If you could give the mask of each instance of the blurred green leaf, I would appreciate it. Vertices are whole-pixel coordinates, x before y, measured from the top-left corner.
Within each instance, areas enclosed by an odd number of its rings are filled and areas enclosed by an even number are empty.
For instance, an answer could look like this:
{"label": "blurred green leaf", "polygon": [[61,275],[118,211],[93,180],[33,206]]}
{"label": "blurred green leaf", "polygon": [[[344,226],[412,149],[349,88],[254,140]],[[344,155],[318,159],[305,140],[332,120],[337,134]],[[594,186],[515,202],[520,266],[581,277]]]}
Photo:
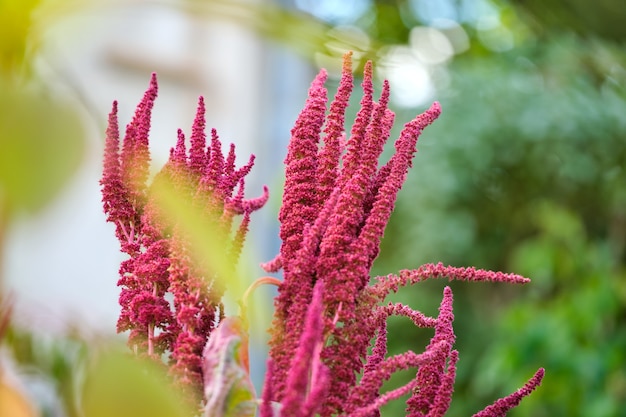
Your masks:
{"label": "blurred green leaf", "polygon": [[0,79],[0,207],[4,206],[10,211],[35,211],[50,201],[77,168],[82,157],[84,144],[81,125],[76,114],[68,107],[34,89],[9,85]]}
{"label": "blurred green leaf", "polygon": [[230,240],[224,240],[224,233],[220,230],[215,218],[207,215],[205,208],[199,205],[191,204],[186,196],[182,197],[173,183],[163,177],[151,185],[150,191],[162,213],[171,223],[177,225],[177,232],[183,236],[190,251],[191,259],[194,264],[202,273],[204,277],[210,277],[216,280],[218,284],[229,291],[232,296],[239,297],[244,293],[248,283],[237,272],[237,268],[227,256],[230,243]]}
{"label": "blurred green leaf", "polygon": [[182,401],[177,392],[166,379],[165,370],[150,360],[141,360],[127,353],[123,353],[113,350],[103,352],[97,357],[87,373],[82,402],[85,417],[183,417],[194,415]]}
{"label": "blurred green leaf", "polygon": [[0,73],[7,74],[19,69],[25,58],[27,49],[27,42],[31,27],[31,16],[34,10],[42,0],[0,0]]}
{"label": "blurred green leaf", "polygon": [[287,45],[296,53],[309,59],[319,54],[323,54],[336,58],[341,62],[341,58],[344,53],[350,50],[355,51],[355,61],[362,57],[369,59],[375,58],[375,52],[382,45],[375,39],[369,37],[363,33],[356,35],[354,28],[336,27],[295,9],[289,9],[275,5],[271,2],[253,3],[246,1],[220,0],[187,0],[183,1],[161,0],[149,0],[155,4],[166,5],[191,12],[193,15],[211,19],[217,17],[230,19],[248,28],[255,30],[265,37]]}

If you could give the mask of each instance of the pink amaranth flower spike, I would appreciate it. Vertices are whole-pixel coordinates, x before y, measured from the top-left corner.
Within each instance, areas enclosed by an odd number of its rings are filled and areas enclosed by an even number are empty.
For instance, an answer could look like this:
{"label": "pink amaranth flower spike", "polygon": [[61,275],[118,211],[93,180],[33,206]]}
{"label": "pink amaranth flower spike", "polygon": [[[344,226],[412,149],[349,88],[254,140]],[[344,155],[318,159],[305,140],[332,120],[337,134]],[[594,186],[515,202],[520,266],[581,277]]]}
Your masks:
{"label": "pink amaranth flower spike", "polygon": [[328,391],[328,375],[327,368],[321,363],[320,354],[324,341],[324,320],[325,314],[323,310],[323,282],[318,282],[314,289],[310,307],[307,313],[303,331],[295,355],[292,359],[292,369],[288,376],[286,394],[281,404],[281,414],[303,417],[312,417],[321,405],[321,401]]}
{"label": "pink amaranth flower spike", "polygon": [[[148,183],[150,158],[148,139],[151,115],[158,88],[155,74],[120,143],[116,102],[109,116],[101,181],[104,211],[127,257],[119,268],[120,308],[117,332],[129,331],[128,344],[136,352],[168,365],[171,377],[185,397],[203,417],[251,417],[257,414],[263,417],[380,417],[380,407],[408,393],[406,404],[407,417],[442,417],[450,408],[459,355],[455,348],[453,297],[451,289],[445,286],[437,317],[430,317],[409,306],[385,301],[389,294],[431,278],[525,284],[530,280],[515,274],[432,264],[376,278],[370,272],[398,195],[411,166],[420,134],[438,118],[442,108],[436,103],[405,125],[395,143],[395,153],[384,163],[379,162],[395,118],[389,107],[389,83],[383,82],[380,97],[375,101],[372,62],[365,63],[361,104],[347,139],[345,131],[345,115],[354,84],[350,53],[345,55],[337,93],[327,111],[326,71],[322,69],[311,85],[308,99],[293,128],[287,155],[285,189],[279,215],[282,245],[276,257],[262,266],[269,272],[283,271],[283,281],[273,277],[260,277],[244,292],[239,315],[226,317],[221,299],[241,253],[253,213],[269,200],[266,186],[258,198],[245,199],[245,179],[254,165],[254,154],[244,166],[237,167],[234,144],[225,152],[214,128],[206,141],[204,100],[200,97],[188,145],[181,129],[166,165]],[[257,398],[249,374],[247,300],[254,288],[267,284],[279,286],[270,336],[267,369],[261,398]],[[392,316],[405,316],[417,327],[434,329],[434,335],[422,354],[409,351],[391,356],[388,351],[387,319]],[[521,389],[478,412],[474,417],[501,417],[539,386],[545,371],[541,368]],[[415,377],[397,389],[382,393],[383,384],[398,371],[413,370]],[[185,221],[190,216],[206,236],[220,243],[198,251],[199,241]],[[184,217],[164,207],[173,200]]]}
{"label": "pink amaranth flower spike", "polygon": [[[292,139],[285,162],[287,174],[284,188],[283,201],[279,214],[280,226],[280,236],[283,242],[280,252],[282,259],[292,260],[302,240],[302,231],[305,225],[313,222],[319,209],[316,195],[313,190],[316,186],[316,180],[317,154],[319,138],[324,120],[326,99],[326,91],[323,85],[326,79],[326,73],[323,69],[311,85],[306,106],[300,115],[292,131]],[[283,262],[283,267],[289,270],[289,265]]]}
{"label": "pink amaranth flower spike", "polygon": [[495,402],[481,411],[473,415],[473,417],[503,417],[511,409],[517,406],[523,398],[527,396],[538,387],[541,383],[545,373],[544,369],[540,368],[528,382],[520,389],[506,397],[500,399]]}
{"label": "pink amaranth flower spike", "polygon": [[[452,291],[446,286],[438,318],[429,317],[402,304],[383,304],[387,295],[402,286],[415,284],[426,279],[445,277],[458,280],[527,283],[528,279],[514,274],[431,264],[379,278],[370,286],[370,269],[380,250],[380,241],[412,162],[418,137],[442,112],[437,102],[405,126],[395,144],[395,152],[387,162],[379,165],[379,159],[395,117],[388,108],[389,86],[385,81],[379,100],[374,99],[372,64],[366,63],[363,82],[363,97],[348,139],[343,147],[345,112],[353,86],[350,55],[346,53],[339,88],[327,114],[327,92],[323,86],[327,74],[323,69],[310,86],[308,99],[293,129],[287,157],[285,188],[280,214],[282,247],[275,259],[262,266],[270,273],[282,268],[284,278],[275,301],[275,316],[272,324],[268,364],[260,410],[262,417],[275,416],[280,409],[290,416],[308,416],[312,409],[302,409],[314,391],[320,404],[314,407],[321,416],[379,416],[379,407],[411,391],[407,406],[407,415],[428,417],[443,416],[447,411],[452,397],[458,354],[453,348],[455,337],[452,326]],[[435,328],[435,335],[423,354],[408,352],[387,357],[387,319],[391,314],[409,317],[417,326]],[[312,313],[321,315],[323,326],[318,365],[328,377],[319,380],[311,379],[313,354],[304,346],[312,346],[310,326]],[[415,378],[404,386],[386,393],[379,392],[383,383],[396,371],[418,367]],[[523,395],[518,395],[491,407],[515,406]]]}
{"label": "pink amaranth flower spike", "polygon": [[338,165],[340,160],[342,149],[342,142],[344,134],[345,111],[349,104],[350,93],[353,87],[353,83],[350,57],[352,53],[344,55],[342,75],[338,89],[334,99],[330,106],[330,110],[324,130],[325,135],[323,141],[323,147],[319,152],[316,175],[318,204],[323,205],[324,201],[328,198],[334,189],[336,180],[339,173],[339,169]]}
{"label": "pink amaranth flower spike", "polygon": [[[211,268],[193,261],[191,243],[183,228],[162,209],[155,193],[161,187],[171,187],[179,203],[206,215],[207,220],[214,228],[221,252],[213,255],[213,259],[226,259],[233,271],[248,230],[251,213],[262,207],[268,199],[267,187],[259,198],[244,199],[244,178],[252,168],[254,156],[241,168],[235,167],[235,148],[232,144],[225,160],[216,132],[212,130],[211,143],[207,148],[205,132],[204,101],[200,97],[188,149],[182,131],[178,130],[178,139],[167,163],[148,186],[150,156],[148,145],[151,112],[157,93],[157,80],[153,73],[150,85],[126,130],[124,141],[120,144],[116,102],[113,106],[106,134],[104,166],[101,182],[104,208],[108,221],[114,223],[121,248],[130,257],[122,262],[119,279],[121,312],[117,327],[118,332],[129,331],[128,345],[136,352],[170,364],[170,373],[182,390],[200,409],[205,384],[208,380],[203,370],[202,353],[210,334],[225,319],[221,299],[225,289],[211,272]],[[243,215],[238,226],[234,222],[237,215]],[[233,328],[223,325],[220,332]],[[230,348],[224,347],[222,353],[227,352]]]}

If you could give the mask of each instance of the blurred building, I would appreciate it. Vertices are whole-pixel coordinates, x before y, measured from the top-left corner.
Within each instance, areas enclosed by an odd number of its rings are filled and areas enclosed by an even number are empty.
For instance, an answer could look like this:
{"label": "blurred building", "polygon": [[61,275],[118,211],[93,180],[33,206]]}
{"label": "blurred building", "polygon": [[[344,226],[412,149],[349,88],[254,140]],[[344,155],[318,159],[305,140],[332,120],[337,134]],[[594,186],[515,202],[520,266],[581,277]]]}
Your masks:
{"label": "blurred building", "polygon": [[219,13],[208,14],[186,9],[174,1],[158,5],[154,2],[131,2],[87,7],[57,20],[47,28],[37,68],[57,90],[81,107],[88,135],[87,149],[81,169],[54,203],[37,217],[23,219],[11,228],[6,247],[6,275],[9,288],[17,294],[17,318],[43,329],[62,329],[68,322],[112,334],[118,314],[117,270],[122,259],[111,225],[106,223],[101,205],[99,181],[106,118],[113,100],[118,100],[121,134],[148,85],[150,74],[156,71],[159,81],[159,95],[153,112],[151,146],[154,167],[160,169],[175,141],[178,127],[189,133],[199,94],[204,96],[207,109],[207,128],[216,128],[225,147],[231,142],[236,143],[240,165],[246,162],[250,152],[257,156],[250,183],[246,184],[248,197],[259,195],[263,184],[269,185],[272,198],[266,209],[254,214],[247,248],[253,275],[259,277],[258,262],[272,257],[278,249],[276,214],[281,191],[282,165],[291,126],[304,102],[307,86],[313,76],[311,68],[280,47],[264,40],[252,29]]}

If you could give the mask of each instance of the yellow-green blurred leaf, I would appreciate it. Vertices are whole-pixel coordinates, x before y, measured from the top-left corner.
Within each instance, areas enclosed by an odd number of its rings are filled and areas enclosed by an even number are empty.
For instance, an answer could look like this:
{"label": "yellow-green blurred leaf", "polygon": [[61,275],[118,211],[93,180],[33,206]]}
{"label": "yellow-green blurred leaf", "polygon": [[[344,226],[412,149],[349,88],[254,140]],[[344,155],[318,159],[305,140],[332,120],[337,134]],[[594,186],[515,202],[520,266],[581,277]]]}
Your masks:
{"label": "yellow-green blurred leaf", "polygon": [[7,207],[11,211],[33,211],[44,205],[58,192],[78,166],[83,152],[83,140],[82,129],[76,114],[70,109],[36,91],[15,87],[0,80],[0,207]]}
{"label": "yellow-green blurred leaf", "polygon": [[177,392],[167,379],[165,373],[165,369],[160,369],[156,363],[119,352],[107,352],[102,354],[88,370],[82,402],[83,406],[84,417],[140,417],[144,416],[155,417],[187,417],[194,415],[180,399]]}
{"label": "yellow-green blurred leaf", "polygon": [[31,15],[33,11],[39,4],[41,0],[0,0],[0,70],[5,73],[17,68],[22,62],[26,54],[27,40],[31,26]]}
{"label": "yellow-green blurred leaf", "polygon": [[202,207],[190,204],[184,200],[169,181],[164,180],[152,185],[151,191],[157,204],[166,216],[177,226],[185,238],[191,251],[192,260],[197,268],[201,271],[205,277],[211,277],[217,279],[220,285],[226,288],[235,296],[239,296],[244,293],[247,283],[236,273],[236,266],[232,264],[226,255],[230,241],[224,241],[223,234],[218,229],[218,225],[207,215]]}

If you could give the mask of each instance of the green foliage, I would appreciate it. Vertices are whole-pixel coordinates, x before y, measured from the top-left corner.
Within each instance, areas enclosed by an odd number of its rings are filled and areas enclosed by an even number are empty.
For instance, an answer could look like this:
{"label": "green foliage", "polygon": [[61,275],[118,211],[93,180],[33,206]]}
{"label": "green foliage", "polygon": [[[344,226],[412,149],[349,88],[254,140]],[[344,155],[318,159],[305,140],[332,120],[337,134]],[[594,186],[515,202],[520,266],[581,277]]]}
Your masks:
{"label": "green foliage", "polygon": [[563,7],[563,2],[556,0],[512,0],[512,2],[537,32],[542,32],[546,35],[555,30],[572,30],[582,36],[591,37],[595,36],[614,41],[623,41],[626,37],[626,29],[623,23],[626,16],[626,9],[620,0],[598,0],[591,4],[584,0],[568,0],[567,7]]}
{"label": "green foliage", "polygon": [[521,242],[512,254],[512,267],[535,278],[539,285],[524,302],[518,302],[505,313],[499,327],[499,334],[506,343],[499,343],[488,349],[480,363],[482,370],[475,384],[485,390],[494,389],[491,377],[496,374],[518,375],[524,364],[542,362],[546,368],[552,370],[552,375],[533,399],[534,407],[526,407],[517,414],[521,416],[577,415],[612,416],[624,415],[623,405],[626,400],[626,376],[624,372],[623,350],[626,345],[626,327],[621,320],[626,302],[625,268],[617,264],[610,246],[601,241],[591,242],[587,238],[579,217],[575,212],[546,202],[537,211],[535,222],[539,229],[537,234]]}
{"label": "green foliage", "polygon": [[[402,245],[395,245],[393,257],[420,254],[423,259],[414,262],[431,261],[437,257],[456,262],[469,259],[478,266],[507,267],[505,260],[491,264],[496,254],[507,253],[519,238],[534,233],[528,222],[536,201],[547,198],[572,207],[582,216],[584,225],[593,237],[608,238],[624,211],[626,173],[622,168],[626,159],[626,124],[622,116],[626,110],[625,90],[608,75],[597,81],[595,71],[584,71],[596,45],[584,51],[571,40],[562,38],[546,50],[543,46],[505,55],[499,58],[460,62],[452,71],[453,80],[446,97],[441,98],[443,110],[441,121],[418,146],[422,151],[410,176],[407,190],[398,205],[398,218],[391,226],[391,234],[403,235]],[[415,224],[416,228],[397,227],[406,221]],[[617,56],[613,61],[614,66],[622,65]],[[418,236],[428,236],[429,241],[421,240]],[[420,206],[419,212],[414,211],[415,203]]]}
{"label": "green foliage", "polygon": [[31,29],[31,15],[41,1],[39,0],[24,0],[20,1],[10,0],[0,0],[0,73],[7,74],[12,72],[21,67],[25,59],[28,46],[28,39]]}
{"label": "green foliage", "polygon": [[0,207],[4,206],[8,211],[33,211],[40,208],[54,197],[78,167],[83,151],[83,143],[82,130],[76,114],[69,108],[50,97],[46,97],[41,91],[8,85],[0,80]]}
{"label": "green foliage", "polygon": [[160,367],[150,360],[141,360],[127,352],[122,353],[114,350],[100,352],[88,369],[86,377],[84,393],[81,401],[85,417],[107,417],[111,416],[128,417],[142,416],[159,417],[173,417],[194,415],[184,405],[178,392],[172,387],[165,374],[166,370],[164,366]]}
{"label": "green foliage", "polygon": [[78,166],[83,152],[83,132],[74,109],[70,108],[32,75],[31,70],[33,55],[32,37],[36,31],[33,15],[40,0],[15,1],[11,0],[0,0],[0,220],[15,212],[24,211],[31,212],[42,207],[58,192]]}
{"label": "green foliage", "polygon": [[[583,42],[572,37],[559,37],[548,43],[536,44],[499,56],[454,62],[448,94],[441,98],[443,111],[440,123],[433,126],[418,145],[421,150],[388,229],[377,267],[383,270],[437,261],[514,271],[530,277],[534,282],[523,288],[483,286],[477,290],[458,285],[454,288],[459,360],[459,378],[450,415],[469,415],[494,399],[515,390],[538,366],[546,366],[546,378],[541,388],[509,415],[622,416],[626,399],[623,352],[626,348],[626,288],[624,284],[626,255],[626,122],[626,89],[623,52],[600,42]],[[419,308],[427,298],[437,298],[443,283],[413,289],[411,304]],[[421,340],[394,340],[396,350]]]}

